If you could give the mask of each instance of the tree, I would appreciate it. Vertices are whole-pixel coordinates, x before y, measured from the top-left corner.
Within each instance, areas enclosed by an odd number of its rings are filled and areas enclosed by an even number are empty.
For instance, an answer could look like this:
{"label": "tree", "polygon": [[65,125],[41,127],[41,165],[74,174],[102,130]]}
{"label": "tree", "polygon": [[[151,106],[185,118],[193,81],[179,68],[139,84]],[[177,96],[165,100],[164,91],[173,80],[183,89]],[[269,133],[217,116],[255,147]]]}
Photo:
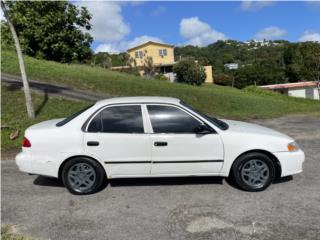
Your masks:
{"label": "tree", "polygon": [[101,66],[101,67],[110,69],[112,66],[112,60],[109,54],[105,52],[100,52],[98,53],[93,56],[93,60],[92,65],[96,65]]}
{"label": "tree", "polygon": [[145,77],[149,79],[153,77],[155,74],[155,69],[153,64],[153,60],[152,57],[146,57],[144,61],[145,62],[143,67],[144,75]]}
{"label": "tree", "polygon": [[12,38],[13,38],[17,53],[18,57],[19,65],[23,84],[23,88],[25,96],[28,117],[33,119],[35,116],[32,100],[29,85],[29,81],[28,83],[24,62],[23,57],[20,45],[19,40],[14,27],[8,14],[6,6],[3,0],[1,0],[1,7],[3,11],[5,17],[7,21],[8,26],[12,34]]}
{"label": "tree", "polygon": [[284,56],[284,61],[286,65],[286,72],[288,77],[291,82],[300,81],[316,81],[320,82],[320,43],[312,42],[307,42],[303,43],[291,44],[286,50]]}
{"label": "tree", "polygon": [[[6,3],[8,8],[8,15],[17,32],[23,52],[28,55],[40,58],[62,62],[82,61],[89,58],[92,54],[90,46],[93,39],[89,33],[81,30],[91,30],[90,22],[91,16],[87,9],[83,7],[80,8],[67,1],[11,1]],[[10,41],[10,39],[4,39],[4,41]],[[3,37],[8,36],[4,33]],[[4,30],[6,29],[4,25]]]}
{"label": "tree", "polygon": [[204,69],[203,66],[202,66],[195,62],[191,60],[183,60],[176,64],[173,68],[174,73],[176,73],[178,83],[179,82],[181,82],[194,85],[200,85],[204,82],[206,78],[206,74]]}
{"label": "tree", "polygon": [[214,83],[218,85],[228,86],[232,86],[233,84],[233,78],[232,74],[220,73],[218,72],[214,74]]}

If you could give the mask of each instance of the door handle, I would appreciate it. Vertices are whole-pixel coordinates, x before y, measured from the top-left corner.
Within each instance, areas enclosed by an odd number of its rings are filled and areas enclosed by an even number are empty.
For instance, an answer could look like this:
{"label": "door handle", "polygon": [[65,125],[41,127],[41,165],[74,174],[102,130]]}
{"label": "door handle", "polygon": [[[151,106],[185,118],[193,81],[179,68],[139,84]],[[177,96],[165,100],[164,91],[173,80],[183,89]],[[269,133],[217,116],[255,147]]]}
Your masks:
{"label": "door handle", "polygon": [[154,142],[154,146],[166,146],[169,144],[167,142],[163,142],[159,141],[161,142]]}
{"label": "door handle", "polygon": [[99,142],[97,141],[88,141],[87,144],[87,146],[98,146],[99,144]]}

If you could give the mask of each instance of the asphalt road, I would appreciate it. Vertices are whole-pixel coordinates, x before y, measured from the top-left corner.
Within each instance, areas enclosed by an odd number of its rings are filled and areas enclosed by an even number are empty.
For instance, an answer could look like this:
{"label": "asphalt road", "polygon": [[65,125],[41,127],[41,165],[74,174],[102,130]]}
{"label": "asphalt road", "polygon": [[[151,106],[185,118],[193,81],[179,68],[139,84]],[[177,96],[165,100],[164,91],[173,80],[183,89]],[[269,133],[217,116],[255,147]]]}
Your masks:
{"label": "asphalt road", "polygon": [[[95,102],[102,99],[110,98],[110,96],[94,93],[87,90],[87,91],[80,90],[70,87],[59,84],[47,83],[43,81],[29,79],[30,90],[37,92],[44,93],[49,96],[62,96],[69,99],[76,100],[82,100]],[[1,73],[1,82],[11,87],[22,88],[22,82],[21,77],[4,73]]]}
{"label": "asphalt road", "polygon": [[2,161],[2,224],[15,224],[18,232],[37,238],[48,239],[134,239],[142,240],[157,239],[225,239],[229,240],[238,239],[320,239],[320,122],[319,117],[288,117],[270,120],[256,121],[263,125],[272,127],[288,134],[295,138],[307,154],[303,173],[292,178],[287,178],[273,185],[264,192],[250,193],[239,190],[228,183],[224,178],[188,178],[112,180],[105,189],[96,194],[88,196],[72,196],[57,180],[19,173],[13,161]]}

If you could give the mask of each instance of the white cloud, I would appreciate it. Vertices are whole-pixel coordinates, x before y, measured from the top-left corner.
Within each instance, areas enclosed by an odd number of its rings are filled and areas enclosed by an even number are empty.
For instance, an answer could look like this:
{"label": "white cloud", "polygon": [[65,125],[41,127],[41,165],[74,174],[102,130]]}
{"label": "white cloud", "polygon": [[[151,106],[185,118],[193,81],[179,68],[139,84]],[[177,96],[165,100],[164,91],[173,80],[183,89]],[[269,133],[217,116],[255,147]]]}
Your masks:
{"label": "white cloud", "polygon": [[286,35],[286,31],[285,30],[278,27],[272,26],[265,28],[256,33],[254,37],[257,39],[261,40],[265,39],[269,40],[278,39]]}
{"label": "white cloud", "polygon": [[276,2],[274,1],[260,1],[262,0],[257,1],[247,0],[243,0],[241,4],[241,9],[247,11],[254,11],[259,10],[265,7],[271,6]]}
{"label": "white cloud", "polygon": [[313,7],[319,7],[320,5],[320,1],[318,0],[316,1],[305,1],[305,3]]}
{"label": "white cloud", "polygon": [[130,41],[123,41],[121,45],[122,45],[122,49],[126,50],[126,49],[134,47],[141,44],[145,43],[149,41],[160,42],[160,43],[164,42],[160,39],[159,38],[146,35],[141,36],[137,37]]}
{"label": "white cloud", "polygon": [[304,32],[299,39],[299,41],[303,42],[308,41],[320,42],[320,30],[319,32],[307,30],[307,31]]}
{"label": "white cloud", "polygon": [[104,44],[99,44],[95,49],[95,51],[96,53],[101,52],[115,53],[119,53],[119,51],[114,44],[106,43],[102,43]]}
{"label": "white cloud", "polygon": [[4,20],[4,14],[1,8],[0,13],[0,21]]}
{"label": "white cloud", "polygon": [[156,17],[157,17],[165,13],[167,9],[163,6],[158,6],[156,9],[151,12],[151,16]]}
{"label": "white cloud", "polygon": [[117,53],[125,51],[128,49],[147,42],[150,41],[159,42],[163,42],[162,40],[156,37],[148,36],[149,35],[145,35],[137,37],[130,41],[122,41],[111,43],[106,43],[98,45],[95,49],[95,52],[102,52]]}
{"label": "white cloud", "polygon": [[93,28],[89,31],[93,37],[95,41],[106,42],[119,41],[130,32],[130,28],[128,24],[124,20],[121,12],[122,2],[97,1],[80,1],[75,4],[87,7],[89,11],[92,15],[91,23]]}
{"label": "white cloud", "polygon": [[223,34],[224,33],[219,32],[214,29],[208,24],[204,22],[200,21],[198,17],[192,17],[190,18],[185,18],[181,20],[180,25],[180,33],[183,37],[187,39],[187,41],[185,44],[195,45],[198,46],[207,46],[207,45],[217,41],[218,40],[224,40],[228,38]]}

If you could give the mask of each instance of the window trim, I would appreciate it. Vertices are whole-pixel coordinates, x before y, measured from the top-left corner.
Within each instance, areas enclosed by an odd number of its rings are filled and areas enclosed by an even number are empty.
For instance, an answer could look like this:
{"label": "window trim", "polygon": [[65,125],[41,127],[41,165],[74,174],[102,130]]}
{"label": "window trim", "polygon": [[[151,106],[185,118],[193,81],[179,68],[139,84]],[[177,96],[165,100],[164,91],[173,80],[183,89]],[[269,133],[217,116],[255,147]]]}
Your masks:
{"label": "window trim", "polygon": [[[128,103],[113,103],[103,106],[99,108],[87,118],[87,119],[83,124],[81,128],[82,132],[88,133],[87,129],[89,124],[94,117],[102,110],[105,108],[113,106],[130,105],[140,105],[142,109],[143,119],[146,119],[142,122],[148,124],[144,125],[144,134],[159,134],[157,133],[153,133],[153,131],[151,123],[146,105],[166,105],[180,108],[181,109],[201,122],[212,129],[214,131],[210,134],[218,134],[218,131],[214,128],[219,128],[204,118],[200,117],[195,113],[192,112],[192,109],[189,109],[185,106],[178,104],[169,103],[153,102],[132,102]],[[166,133],[161,133],[164,134]]]}
{"label": "window trim", "polygon": [[[87,120],[82,127],[82,131],[86,133],[94,133],[111,134],[145,134],[146,132],[145,120],[143,119],[145,118],[143,110],[142,104],[138,103],[120,103],[118,104],[112,104],[104,106],[100,108],[91,115]],[[141,114],[142,116],[143,132],[139,133],[114,133],[98,131],[99,132],[89,132],[88,130],[89,126],[94,118],[98,115],[103,111],[108,108],[113,107],[117,107],[119,106],[140,106]]]}
{"label": "window trim", "polygon": [[159,55],[160,57],[164,57],[168,55],[168,52],[166,48],[161,48],[163,49],[159,49]]}
{"label": "window trim", "polygon": [[199,124],[203,124],[207,126],[211,129],[213,130],[212,134],[217,134],[216,130],[209,125],[204,121],[198,117],[191,113],[186,109],[180,106],[174,104],[158,103],[146,103],[145,106],[146,111],[147,115],[146,116],[148,120],[148,124],[150,127],[151,134],[186,134],[191,135],[189,134],[196,135],[198,134],[194,133],[156,133],[154,132],[151,120],[148,109],[148,105],[165,106],[176,108],[184,112],[192,118],[199,122]]}

